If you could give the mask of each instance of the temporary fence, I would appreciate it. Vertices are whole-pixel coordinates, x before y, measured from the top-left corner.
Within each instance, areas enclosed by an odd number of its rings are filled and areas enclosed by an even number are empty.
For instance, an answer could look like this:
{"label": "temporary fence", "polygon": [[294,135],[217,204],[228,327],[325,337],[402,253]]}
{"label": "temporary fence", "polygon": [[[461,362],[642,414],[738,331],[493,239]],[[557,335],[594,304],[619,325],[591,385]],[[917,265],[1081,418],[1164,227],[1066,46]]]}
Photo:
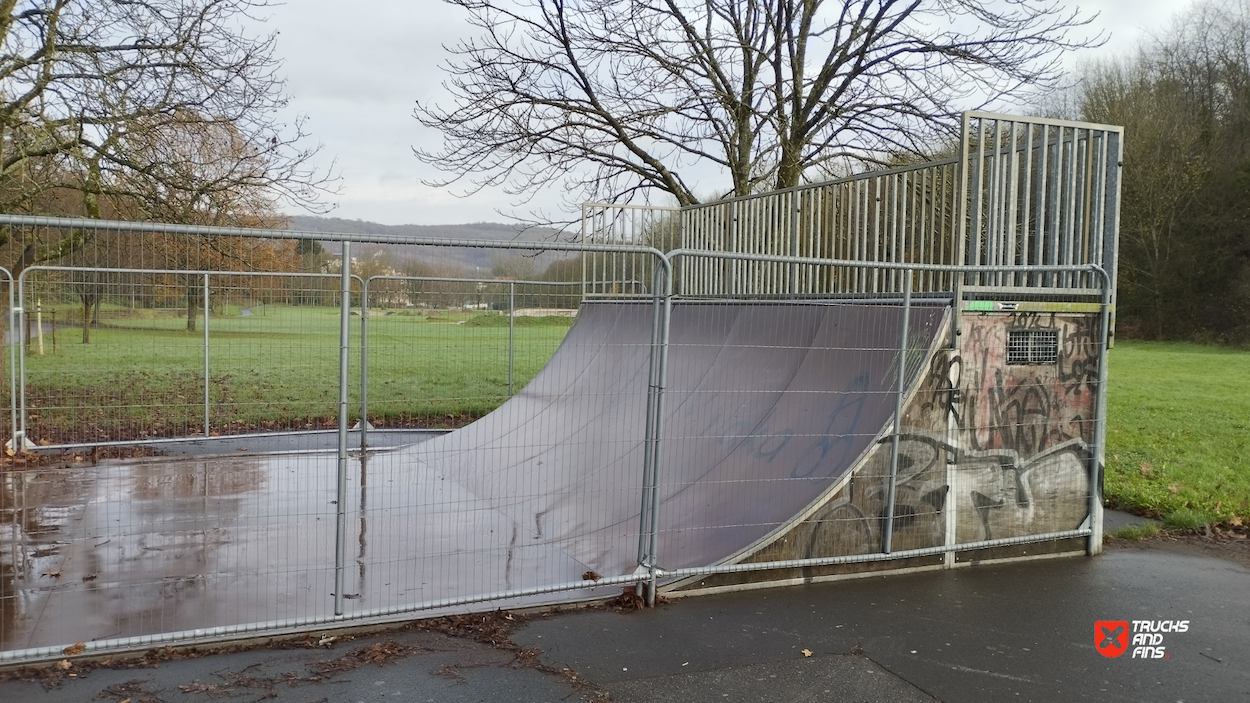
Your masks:
{"label": "temporary fence", "polygon": [[379,275],[364,280],[361,298],[360,390],[361,446],[367,446],[367,431],[375,426],[455,426],[486,414],[527,384],[555,352],[574,320],[582,299],[581,282],[566,282]]}
{"label": "temporary fence", "polygon": [[[338,274],[156,270],[34,266],[24,270],[18,291],[19,306],[31,310],[18,332],[27,342],[11,346],[16,359],[16,428],[27,446],[59,448],[143,443],[149,445],[184,442],[187,438],[305,432],[336,426],[338,310],[312,296],[337,281]],[[397,276],[355,277],[350,337],[352,378],[352,421],[367,417],[379,428],[461,424],[498,406],[537,371],[558,345],[579,305],[581,283]],[[372,409],[367,387],[371,342],[373,364],[389,378],[374,392]],[[471,388],[461,382],[470,377],[477,381]]]}
{"label": "temporary fence", "polygon": [[[166,375],[173,399],[142,396],[140,403],[112,403],[128,413],[145,413],[159,403],[175,421],[138,423],[131,430],[152,435],[202,432],[203,389],[209,386],[209,430],[229,408],[240,414],[280,400],[272,396],[315,388],[321,408],[338,409],[338,451],[259,458],[254,453],[180,461],[95,462],[95,454],[75,456],[69,465],[10,465],[3,470],[0,601],[0,659],[28,658],[40,645],[104,628],[113,647],[130,635],[159,641],[187,628],[246,630],[251,622],[304,622],[362,617],[358,604],[373,610],[407,610],[423,589],[401,522],[442,514],[472,520],[475,511],[453,495],[448,503],[405,490],[393,494],[388,482],[411,479],[411,468],[389,455],[349,454],[348,425],[359,399],[351,396],[355,320],[363,322],[365,339],[385,337],[399,313],[420,310],[423,318],[450,317],[440,326],[476,335],[510,336],[514,390],[541,366],[543,351],[521,350],[521,339],[536,328],[525,320],[542,319],[542,342],[549,351],[569,328],[566,315],[580,297],[580,284],[470,281],[472,302],[450,303],[438,298],[463,281],[436,281],[428,277],[370,276],[353,291],[349,237],[317,234],[320,241],[343,241],[338,289],[300,282],[328,277],[280,270],[233,271],[82,266],[26,267],[15,286],[24,303],[13,306],[16,363],[45,361],[23,339],[26,320],[43,295],[51,313],[57,293],[75,296],[89,317],[99,308],[100,326],[83,326],[99,345],[114,331],[173,332],[182,348],[153,346],[119,355],[142,360],[157,375]],[[38,228],[45,234],[79,236],[113,250],[144,249],[104,242],[109,234],[161,239],[168,228],[188,237],[289,239],[301,233],[32,218],[4,217],[4,226]],[[379,239],[385,244],[579,252],[589,248],[581,244]],[[217,397],[214,383],[220,375],[281,371],[286,363],[295,373],[258,384],[260,391],[248,398]],[[472,375],[483,358],[481,345],[473,341],[435,356],[456,357],[462,368],[433,370],[455,384]],[[409,396],[422,391],[375,346],[374,388],[402,381]],[[389,579],[386,596],[355,603],[369,568]],[[653,249],[625,245],[598,247],[599,252],[653,256],[652,271],[666,263]],[[409,367],[422,364],[410,336],[395,341]],[[51,384],[55,375],[31,367],[27,387]],[[109,394],[146,381],[135,377],[101,384]],[[134,314],[170,306],[194,310],[190,315]],[[647,331],[633,348],[651,355],[656,336]],[[249,331],[260,327],[275,341],[257,348]],[[643,380],[643,402],[657,394],[660,384]],[[320,342],[305,346],[300,330],[312,326]],[[561,589],[530,573],[543,592]],[[19,417],[15,439],[18,446],[28,440]],[[366,526],[377,539],[366,558]],[[190,383],[205,357],[210,371]],[[424,560],[449,557],[434,546]],[[195,321],[200,329],[162,329]],[[397,294],[394,284],[422,287]],[[235,352],[242,356],[233,367],[223,365]],[[64,351],[66,329],[61,327],[58,353]],[[206,321],[210,343],[199,347]],[[98,380],[113,361],[94,368]],[[262,441],[252,434],[238,448]],[[119,312],[123,296],[134,310]],[[459,304],[455,314],[438,306]],[[509,307],[497,296],[506,289]]]}
{"label": "temporary fence", "polygon": [[[1015,320],[968,334],[1007,352],[1011,332],[1054,331],[1064,342],[1045,371],[1030,362],[1050,359],[1031,342],[1007,392],[985,383],[990,373],[955,381],[963,399],[935,404],[932,397],[950,389],[958,352],[947,347],[952,299],[914,299],[906,282],[922,271],[958,275],[971,269],[882,264],[905,281],[902,295],[870,301],[676,301],[665,293],[642,305],[628,300],[590,302],[551,362],[516,397],[477,424],[405,449],[382,453],[261,457],[40,469],[6,473],[14,518],[6,545],[4,660],[47,658],[77,640],[90,652],[384,620],[488,604],[494,607],[606,596],[621,584],[719,589],[728,574],[751,571],[763,580],[819,578],[842,564],[906,560],[940,566],[959,552],[1078,538],[1097,551],[1108,291],[1082,322],[1057,313],[1073,305],[1057,302],[1036,330]],[[1068,397],[1074,390],[1081,400],[1052,418],[1008,417],[1001,407],[980,407],[978,398]],[[770,262],[834,268],[862,263],[776,257]],[[1035,267],[1014,273],[1071,273],[1073,267]],[[708,257],[708,252],[673,251],[670,259]],[[1027,311],[976,313],[976,317],[1004,317]],[[1078,361],[1087,375],[1064,375]]]}

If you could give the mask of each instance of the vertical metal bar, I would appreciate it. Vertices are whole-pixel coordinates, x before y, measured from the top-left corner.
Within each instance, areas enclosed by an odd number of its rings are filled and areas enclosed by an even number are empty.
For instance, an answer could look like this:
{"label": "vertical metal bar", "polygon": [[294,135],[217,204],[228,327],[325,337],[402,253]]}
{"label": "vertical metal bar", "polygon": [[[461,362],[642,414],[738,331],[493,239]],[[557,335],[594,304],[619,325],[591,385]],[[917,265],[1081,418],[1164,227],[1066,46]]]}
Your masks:
{"label": "vertical metal bar", "polygon": [[[730,202],[729,243],[726,249],[728,253],[738,253],[738,232],[739,228],[738,201],[734,200]],[[732,259],[725,259],[727,274],[725,293],[730,296],[734,295],[736,291],[736,270],[737,262]]]}
{"label": "vertical metal bar", "polygon": [[[1056,137],[1054,146],[1052,171],[1050,180],[1049,199],[1051,207],[1050,214],[1050,230],[1046,264],[1055,265],[1060,263],[1059,252],[1059,244],[1062,237],[1063,223],[1062,216],[1064,156],[1063,145],[1065,128],[1059,125],[1056,129]],[[1060,285],[1060,273],[1048,273],[1045,278],[1048,286]]]}
{"label": "vertical metal bar", "polygon": [[659,512],[659,480],[662,462],[663,416],[666,384],[672,289],[671,263],[666,257],[657,262],[656,268],[663,280],[655,282],[654,289],[662,292],[658,363],[653,389],[656,398],[655,407],[655,420],[652,427],[653,432],[650,440],[654,447],[652,453],[652,487],[649,561],[650,567],[646,602],[649,607],[654,605],[657,585]]}
{"label": "vertical metal bar", "polygon": [[[588,259],[590,252],[584,250],[580,252],[581,266],[581,298],[583,301],[587,299]],[[586,245],[588,228],[587,225],[587,204],[583,204],[581,208],[581,243]]]}
{"label": "vertical metal bar", "polygon": [[886,503],[886,520],[883,529],[882,551],[886,554],[891,553],[897,482],[902,413],[907,377],[907,351],[908,353],[912,276],[912,271],[909,267],[904,273],[903,310],[900,338],[896,401],[891,442],[891,452],[890,473]]}
{"label": "vertical metal bar", "polygon": [[[1032,233],[1030,229],[1030,221],[1032,185],[1032,172],[1033,162],[1032,158],[1034,127],[1034,123],[1027,123],[1026,127],[1024,152],[1025,160],[1023,171],[1023,183],[1021,189],[1023,200],[1020,219],[1021,235],[1020,252],[1021,264],[1028,265],[1037,263],[1030,260],[1030,237]],[[1019,274],[1020,284],[1025,285],[1032,285],[1036,283],[1028,274]]]}
{"label": "vertical metal bar", "polygon": [[10,362],[9,372],[10,408],[10,420],[11,448],[17,452],[19,443],[17,432],[18,432],[17,349],[13,342],[17,327],[15,321],[15,295],[16,284],[11,272],[6,269],[4,272],[8,279],[9,315],[9,338],[8,338]]}
{"label": "vertical metal bar", "polygon": [[[373,278],[361,280],[361,310],[360,355],[360,418],[358,423],[359,427],[359,447],[362,452],[367,448],[367,435],[369,427],[368,416],[368,351],[369,283]],[[364,460],[362,456],[362,464]]]}
{"label": "vertical metal bar", "polygon": [[350,271],[351,267],[350,242],[342,243],[342,259],[340,283],[340,305],[338,437],[335,572],[334,615],[342,615],[344,611],[345,568],[347,556],[346,549],[346,520],[348,441],[348,386],[351,294],[350,287]]}
{"label": "vertical metal bar", "polygon": [[[798,258],[799,254],[799,231],[801,196],[799,189],[794,189],[789,192],[791,201],[790,226],[791,241],[790,246],[790,256]],[[798,290],[798,263],[791,263],[789,267],[789,274],[788,291],[792,299],[796,297]]]}
{"label": "vertical metal bar", "polygon": [[[1032,263],[1036,265],[1045,265],[1046,214],[1048,203],[1047,194],[1049,142],[1050,126],[1041,124],[1041,140],[1038,151],[1038,174],[1036,212],[1036,222],[1034,226],[1034,251]],[[1045,274],[1033,274],[1032,284],[1038,286],[1044,285]]]}
{"label": "vertical metal bar", "polygon": [[1103,288],[1100,311],[1100,341],[1097,388],[1095,404],[1094,449],[1091,453],[1091,463],[1089,475],[1089,513],[1091,533],[1087,545],[1087,554],[1092,555],[1102,553],[1103,527],[1102,486],[1105,461],[1107,375],[1108,350],[1110,338],[1110,312],[1112,296],[1111,277],[1105,269],[1095,268],[1101,275]]}
{"label": "vertical metal bar", "polygon": [[[1008,265],[1016,264],[1018,238],[1020,230],[1017,221],[1019,211],[1018,207],[1020,167],[1020,160],[1017,149],[1017,125],[1014,121],[1008,123],[1010,131],[1010,154],[1008,158],[1006,171],[1009,184],[1006,188],[1007,203],[1004,232],[1005,244],[1002,263]],[[999,285],[1005,280],[1011,286],[1019,285],[1017,273],[1011,272],[1000,278]]]}
{"label": "vertical metal bar", "polygon": [[655,390],[655,380],[658,376],[659,356],[659,349],[661,342],[662,308],[660,299],[661,291],[658,287],[660,275],[656,269],[652,271],[653,312],[651,345],[649,353],[648,390],[645,416],[641,506],[640,507],[639,538],[637,560],[640,568],[654,570],[650,561],[651,549],[650,531],[652,523],[651,514],[654,509],[654,479],[653,475],[655,444],[651,441],[655,432],[657,396]]}
{"label": "vertical metal bar", "polygon": [[[956,188],[951,206],[953,216],[955,220],[954,229],[956,234],[952,252],[953,259],[952,263],[959,265],[966,263],[966,249],[970,223],[969,202],[970,118],[969,113],[964,112],[961,133],[961,156],[958,162],[955,176]],[[951,349],[959,350],[959,339],[962,329],[962,287],[965,277],[961,274],[953,274],[953,296],[952,305],[954,312],[951,339]],[[972,202],[972,209],[975,210],[976,203]]]}
{"label": "vertical metal bar", "polygon": [[1102,265],[1110,280],[1109,287],[1111,291],[1111,308],[1109,330],[1109,346],[1113,346],[1115,339],[1115,309],[1117,299],[1116,290],[1118,275],[1118,231],[1120,212],[1122,154],[1122,132],[1108,132],[1108,152],[1105,167],[1107,173],[1106,200],[1104,207],[1104,226]]}
{"label": "vertical metal bar", "polygon": [[203,355],[204,377],[204,437],[211,437],[210,368],[210,342],[209,319],[210,306],[209,301],[209,273],[204,273],[203,278],[203,337],[204,351]]}
{"label": "vertical metal bar", "polygon": [[18,378],[20,399],[19,410],[20,427],[14,434],[13,450],[18,451],[24,448],[27,437],[27,415],[26,388],[27,384],[26,363],[26,354],[24,334],[24,300],[25,270],[19,275],[18,288],[18,305],[12,309],[13,323],[11,334],[17,347]]}
{"label": "vertical metal bar", "polygon": [[[882,178],[878,176],[872,179],[874,186],[874,199],[872,214],[873,219],[872,224],[873,248],[872,261],[878,262],[882,260],[882,240],[881,214],[882,208]],[[872,285],[871,292],[875,293],[880,292],[880,269],[873,267],[871,274]]]}
{"label": "vertical metal bar", "polygon": [[509,326],[508,349],[508,394],[510,398],[514,393],[514,341],[515,305],[515,282],[509,282]]}

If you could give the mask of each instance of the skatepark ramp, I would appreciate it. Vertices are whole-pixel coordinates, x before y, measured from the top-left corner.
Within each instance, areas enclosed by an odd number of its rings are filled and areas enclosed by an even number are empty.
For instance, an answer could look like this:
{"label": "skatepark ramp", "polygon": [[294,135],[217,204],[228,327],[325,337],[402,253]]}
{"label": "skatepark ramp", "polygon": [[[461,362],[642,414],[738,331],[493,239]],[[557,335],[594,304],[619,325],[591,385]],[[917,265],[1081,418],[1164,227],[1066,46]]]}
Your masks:
{"label": "skatepark ramp", "polygon": [[[587,241],[550,244],[405,240],[402,245],[576,251],[583,257],[582,303],[562,342],[531,382],[472,424],[413,445],[380,451],[352,451],[346,440],[352,402],[350,257],[345,234],[339,305],[339,451],[254,454],[175,460],[163,457],[6,468],[0,476],[0,662],[61,658],[64,651],[93,653],[393,621],[415,616],[599,599],[629,591],[653,597],[843,578],[854,572],[950,568],[985,560],[1099,552],[1107,348],[1111,331],[1119,133],[1114,128],[977,116],[956,159],[707,207],[634,209],[629,232],[588,229]],[[605,230],[622,222],[620,206],[587,206]],[[242,236],[239,232],[169,226],[172,233]],[[40,227],[81,229],[84,224],[40,220]],[[152,232],[160,225],[99,224]]]}

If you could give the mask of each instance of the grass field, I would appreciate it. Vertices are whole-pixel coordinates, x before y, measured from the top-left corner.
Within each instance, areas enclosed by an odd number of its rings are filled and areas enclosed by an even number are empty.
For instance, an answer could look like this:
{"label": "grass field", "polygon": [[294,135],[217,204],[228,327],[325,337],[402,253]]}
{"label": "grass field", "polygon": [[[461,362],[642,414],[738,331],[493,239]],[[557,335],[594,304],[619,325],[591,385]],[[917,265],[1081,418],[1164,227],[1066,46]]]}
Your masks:
{"label": "grass field", "polygon": [[[53,442],[182,435],[204,431],[204,386],[203,319],[197,320],[197,331],[186,331],[186,319],[172,311],[106,317],[106,326],[91,329],[91,344],[82,344],[80,329],[59,328],[55,350],[45,334],[45,356],[26,356],[30,437]],[[266,306],[244,316],[237,307],[210,319],[210,421],[214,431],[300,428],[318,425],[337,415],[339,313],[337,308]],[[504,315],[466,311],[379,311],[369,315],[369,410],[375,424],[461,424],[498,406],[508,395],[508,327]],[[571,318],[522,318],[515,329],[514,388],[519,389],[546,363],[567,332]],[[360,318],[353,316],[351,350],[352,408],[359,408]]]}
{"label": "grass field", "polygon": [[1106,495],[1110,505],[1161,518],[1168,527],[1189,528],[1220,520],[1236,525],[1250,523],[1250,363],[1250,352],[1190,344],[1119,342],[1110,353],[1109,375]]}
{"label": "grass field", "polygon": [[[1172,527],[1192,527],[1209,522],[1250,523],[1250,352],[1188,344],[1121,342],[1110,352],[1106,495],[1111,506],[1161,518]],[[105,327],[92,330],[92,343],[83,346],[79,329],[61,328],[54,353],[45,337],[46,355],[27,357],[31,437],[56,442],[194,434],[203,430],[203,331],[185,331],[186,320],[174,311],[113,311]],[[229,306],[210,319],[211,421],[215,432],[322,426],[336,416],[338,363],[338,308],[267,306],[247,311]],[[369,319],[369,419],[379,426],[461,425],[494,409],[507,398],[507,319],[501,315],[470,311],[409,311],[379,311]],[[517,318],[514,388],[520,389],[538,372],[561,342],[572,320],[566,318]],[[351,375],[359,379],[360,317],[352,317]],[[353,382],[353,419],[359,406],[359,385]]]}

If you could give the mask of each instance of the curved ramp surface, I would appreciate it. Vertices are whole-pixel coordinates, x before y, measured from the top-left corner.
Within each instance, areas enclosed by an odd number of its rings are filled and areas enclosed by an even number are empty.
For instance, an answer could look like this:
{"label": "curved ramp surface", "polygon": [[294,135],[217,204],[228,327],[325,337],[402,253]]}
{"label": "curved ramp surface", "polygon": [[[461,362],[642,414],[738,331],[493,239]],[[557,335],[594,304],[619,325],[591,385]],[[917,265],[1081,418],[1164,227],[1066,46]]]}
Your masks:
{"label": "curved ramp surface", "polygon": [[[577,583],[591,571],[606,576],[631,574],[637,565],[652,308],[648,302],[586,304],[556,354],[527,387],[494,412],[468,427],[411,447],[352,458],[348,476],[346,615],[434,601]],[[13,538],[0,540],[0,561],[14,567],[0,575],[0,651],[333,614],[336,462],[333,454],[286,455],[82,465],[30,473],[4,490],[14,506]],[[660,485],[659,564],[672,569],[740,558],[786,529],[861,461],[893,416],[900,356],[914,380],[930,352],[946,308],[913,306],[907,354],[898,353],[902,310],[897,304],[744,304],[680,303],[672,311]],[[502,608],[610,595],[618,588],[603,587],[491,602]]]}
{"label": "curved ramp surface", "polygon": [[[715,563],[742,552],[791,520],[852,468],[890,421],[894,409],[902,316],[901,306],[876,304],[741,304],[685,303],[673,307],[662,449],[659,560],[667,569]],[[629,574],[637,564],[650,329],[653,312],[650,304],[594,303],[585,305],[562,347],[529,386],[498,410],[469,427],[400,452],[390,458],[454,484],[508,518],[516,532],[498,537],[500,589],[537,585],[534,572],[521,579],[509,569],[523,550],[557,550],[564,570],[548,569],[545,581],[576,581],[582,573]],[[941,323],[945,308],[915,305],[910,314],[909,377],[915,379]],[[490,552],[489,539],[471,540],[473,552]]]}

